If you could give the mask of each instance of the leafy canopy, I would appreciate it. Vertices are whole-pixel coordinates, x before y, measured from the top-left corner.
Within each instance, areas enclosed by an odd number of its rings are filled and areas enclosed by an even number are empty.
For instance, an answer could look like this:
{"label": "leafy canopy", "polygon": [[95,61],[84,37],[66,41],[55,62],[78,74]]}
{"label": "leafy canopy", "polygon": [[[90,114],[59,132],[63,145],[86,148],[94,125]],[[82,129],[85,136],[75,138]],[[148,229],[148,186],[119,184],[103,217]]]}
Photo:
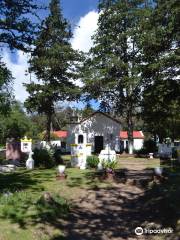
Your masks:
{"label": "leafy canopy", "polygon": [[1,0],[0,3],[0,46],[8,45],[11,49],[15,49],[13,48],[19,49],[25,51],[29,50],[29,46],[31,45],[33,40],[35,36],[35,31],[37,26],[38,25],[32,22],[32,18],[34,18],[36,14],[36,11],[38,8],[34,0]]}
{"label": "leafy canopy", "polygon": [[69,101],[74,100],[79,92],[77,87],[75,86],[74,81],[78,78],[77,71],[77,64],[80,59],[79,53],[72,49],[70,42],[72,35],[69,23],[67,21],[63,16],[60,7],[59,0],[52,0],[50,4],[50,13],[48,17],[42,23],[40,31],[37,38],[35,42],[35,46],[30,63],[30,71],[34,72],[40,82],[38,83],[33,82],[25,85],[30,95],[26,102],[26,107],[31,111],[35,111],[46,114],[47,118],[47,131],[50,138],[50,126],[52,119],[52,114],[54,113],[55,105],[58,101]]}
{"label": "leafy canopy", "polygon": [[11,86],[13,79],[11,72],[7,69],[6,65],[0,60],[0,114],[7,114],[9,112],[12,98],[12,90]]}

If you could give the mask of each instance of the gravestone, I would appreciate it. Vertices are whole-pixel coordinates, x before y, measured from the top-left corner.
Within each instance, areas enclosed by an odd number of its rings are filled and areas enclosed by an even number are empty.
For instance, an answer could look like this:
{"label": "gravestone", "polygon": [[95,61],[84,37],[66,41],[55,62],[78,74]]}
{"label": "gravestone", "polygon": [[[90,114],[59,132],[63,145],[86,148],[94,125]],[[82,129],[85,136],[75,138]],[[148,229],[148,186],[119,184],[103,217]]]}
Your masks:
{"label": "gravestone", "polygon": [[21,140],[21,151],[24,153],[30,153],[32,150],[32,139],[28,139],[26,136],[22,139]]}
{"label": "gravestone", "polygon": [[22,139],[21,140],[21,151],[24,153],[28,154],[28,158],[26,162],[26,168],[30,170],[34,169],[34,161],[32,157],[33,154],[32,149],[32,139],[28,139],[26,136]]}
{"label": "gravestone", "polygon": [[86,169],[86,162],[87,156],[90,156],[91,154],[91,145],[89,144],[71,144],[71,165],[74,167],[79,167],[81,169]]}
{"label": "gravestone", "polygon": [[6,146],[6,160],[11,160],[13,164],[14,163],[15,164],[20,161],[22,155],[21,151],[20,142],[18,142],[14,139],[7,139]]}
{"label": "gravestone", "polygon": [[158,149],[158,151],[160,158],[164,158],[171,159],[172,157],[172,148],[170,144],[165,144],[164,142],[163,144],[159,144]]}
{"label": "gravestone", "polygon": [[102,149],[99,155],[99,160],[98,169],[101,170],[103,169],[102,164],[104,161],[107,162],[117,161],[116,160],[116,152],[114,150],[110,150],[112,149],[107,145],[105,149],[103,151]]}

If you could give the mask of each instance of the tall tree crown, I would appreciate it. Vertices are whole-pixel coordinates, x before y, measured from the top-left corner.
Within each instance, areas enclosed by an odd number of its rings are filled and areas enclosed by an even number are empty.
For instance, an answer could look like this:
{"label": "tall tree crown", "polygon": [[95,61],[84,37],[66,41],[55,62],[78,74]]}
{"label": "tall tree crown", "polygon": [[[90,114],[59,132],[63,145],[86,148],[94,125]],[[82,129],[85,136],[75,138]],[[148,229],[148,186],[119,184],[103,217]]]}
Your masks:
{"label": "tall tree crown", "polygon": [[34,0],[1,0],[0,3],[0,44],[2,45],[6,44],[12,49],[16,48],[25,51],[29,50],[29,45],[31,45],[33,40],[35,36],[35,32],[37,25],[38,24],[33,23],[31,19],[29,19],[36,15],[36,12],[35,12],[38,8]]}
{"label": "tall tree crown", "polygon": [[49,142],[50,136],[50,127],[52,120],[52,116],[55,110],[55,105],[57,102],[75,100],[78,90],[73,81],[77,78],[77,65],[80,59],[79,53],[72,49],[70,42],[72,35],[69,23],[63,16],[62,11],[60,7],[60,2],[57,0],[52,0],[49,6],[50,11],[49,15],[42,23],[42,25],[36,41],[35,42],[35,46],[30,63],[30,71],[34,72],[39,80],[38,84],[36,83],[26,84],[27,90],[30,94],[29,98],[27,99],[26,104],[27,108],[32,111],[34,110],[40,113],[44,113],[47,118],[47,138]]}

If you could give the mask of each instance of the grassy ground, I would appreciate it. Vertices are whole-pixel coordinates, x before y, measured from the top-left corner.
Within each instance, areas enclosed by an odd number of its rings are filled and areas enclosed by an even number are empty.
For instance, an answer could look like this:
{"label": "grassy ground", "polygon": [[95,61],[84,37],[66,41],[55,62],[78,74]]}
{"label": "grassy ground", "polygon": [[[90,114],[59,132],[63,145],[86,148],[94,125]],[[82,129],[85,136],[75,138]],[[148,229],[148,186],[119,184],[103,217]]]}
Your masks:
{"label": "grassy ground", "polygon": [[158,159],[141,158],[139,158],[129,157],[127,158],[119,158],[118,163],[118,168],[122,168],[135,169],[141,169],[152,168],[159,167],[160,165],[160,160]]}
{"label": "grassy ground", "polygon": [[[121,200],[115,195],[122,193],[127,194],[127,190],[131,195],[135,188],[125,184],[102,181],[97,177],[94,170],[81,170],[74,168],[67,168],[67,179],[62,181],[56,180],[56,169],[38,169],[31,171],[20,169],[14,173],[0,174],[0,240],[54,240],[69,239],[78,240],[85,239],[94,239],[84,234],[82,239],[80,236],[73,238],[72,226],[70,231],[72,234],[65,238],[64,235],[64,223],[68,221],[69,215],[73,211],[75,203],[80,204],[78,210],[83,206],[83,211],[87,212],[86,207],[91,216],[87,216],[84,212],[84,221],[91,221],[83,228],[92,232],[95,231],[91,226],[92,217],[98,218],[101,223],[105,217],[106,207],[101,215],[94,215],[98,207],[100,196],[103,195],[102,205],[106,200],[108,204],[110,198],[107,192],[112,191],[112,196],[114,200],[109,204],[111,208],[119,207]],[[171,226],[176,227],[176,233],[172,236],[177,237],[178,224],[180,213],[179,198],[180,200],[180,177],[175,173],[180,172],[178,168],[170,168],[172,175],[168,182],[159,185],[155,185],[151,183],[144,189],[136,188],[138,200],[132,199],[128,197],[125,202],[124,208],[127,207],[127,211],[131,211],[131,206],[137,206],[137,208],[144,208],[143,213],[148,216],[145,221],[158,223],[164,226]],[[118,167],[122,169],[126,168],[131,174],[133,170],[136,175],[149,169],[159,166],[160,163],[158,159],[151,160],[147,159],[127,158],[129,159],[120,159]],[[49,192],[53,197],[54,203],[45,203],[41,201],[44,192]],[[71,220],[76,222],[83,217],[80,210],[76,212],[78,217]],[[140,216],[139,223],[144,224],[144,216]],[[69,156],[64,156],[66,164],[69,165]],[[134,215],[132,215],[131,222],[135,224]],[[129,219],[123,218],[123,222],[129,223]],[[78,230],[81,225],[75,224]],[[112,213],[110,208],[107,214]],[[97,239],[104,239],[97,236]],[[158,239],[168,239],[164,237]],[[86,197],[87,193],[90,198]],[[97,199],[93,197],[97,195]],[[88,201],[92,201],[91,205]],[[101,231],[105,231],[103,227]],[[111,238],[114,239],[121,239],[119,238]],[[106,198],[104,201],[104,195]],[[106,228],[106,224],[103,226]]]}
{"label": "grassy ground", "polygon": [[[59,228],[62,220],[67,218],[68,211],[64,212],[64,208],[68,210],[71,205],[71,200],[80,197],[83,190],[90,187],[93,188],[97,186],[105,187],[111,184],[102,183],[97,179],[92,180],[91,176],[92,172],[91,170],[81,170],[74,168],[68,168],[66,172],[68,176],[65,181],[56,180],[56,169],[45,169],[30,171],[21,169],[14,173],[6,174],[0,174],[0,229],[4,229],[0,233],[0,240],[26,240],[39,239],[43,240],[50,239],[53,237],[63,235]],[[62,196],[57,200],[58,204],[58,212],[56,206],[50,206],[47,207],[38,205],[39,200],[44,192],[50,192],[53,197]],[[57,222],[57,226],[53,223]],[[64,200],[68,198],[68,201]]]}

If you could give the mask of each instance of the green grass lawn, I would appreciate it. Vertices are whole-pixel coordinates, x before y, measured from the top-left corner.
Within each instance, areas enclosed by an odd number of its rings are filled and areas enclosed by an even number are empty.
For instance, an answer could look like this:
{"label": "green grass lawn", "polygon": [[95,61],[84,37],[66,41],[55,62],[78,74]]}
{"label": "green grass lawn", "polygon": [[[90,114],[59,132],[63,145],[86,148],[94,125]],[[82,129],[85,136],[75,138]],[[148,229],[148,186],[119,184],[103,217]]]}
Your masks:
{"label": "green grass lawn", "polygon": [[[14,173],[4,174],[0,174],[0,229],[4,229],[0,233],[0,239],[7,240],[37,240],[44,240],[63,235],[60,230],[61,228],[61,222],[68,214],[68,209],[71,208],[71,200],[76,199],[80,196],[83,189],[89,188],[109,186],[111,184],[101,182],[97,179],[94,178],[93,171],[89,170],[81,170],[74,168],[68,168],[66,172],[68,176],[66,180],[56,180],[56,169],[36,169],[32,171],[22,170],[24,169],[19,170]],[[57,206],[44,206],[39,204],[39,200],[44,192],[49,192],[57,201]]]}
{"label": "green grass lawn", "polygon": [[[44,232],[46,224],[46,217],[49,217],[50,220],[54,215],[55,222],[60,216],[55,216],[55,214],[57,210],[56,207],[49,207],[49,209],[44,206],[42,206],[38,203],[43,192],[48,191],[51,187],[51,194],[55,195],[57,190],[56,186],[52,184],[53,187],[50,186],[54,179],[55,174],[55,170],[35,170],[31,172],[22,170],[20,170],[12,174],[0,174],[0,187],[1,191],[0,204],[0,228],[4,230],[0,232],[0,239],[9,239],[22,239],[26,240],[35,239],[47,239],[48,234],[60,234],[59,230],[57,233],[51,228],[51,224],[48,224],[48,233]],[[62,200],[62,209],[65,204],[69,205],[64,199],[59,197],[59,201]],[[66,212],[62,213],[62,217],[66,216]],[[59,208],[61,210],[61,204]]]}
{"label": "green grass lawn", "polygon": [[119,158],[118,161],[118,168],[123,168],[136,169],[134,168],[141,169],[152,168],[159,167],[160,165],[160,159],[156,159],[142,158],[129,157],[127,158]]}
{"label": "green grass lawn", "polygon": [[[95,170],[80,170],[76,168],[67,168],[66,172],[68,176],[66,180],[56,180],[57,169],[37,169],[30,171],[20,169],[13,173],[0,174],[0,240],[44,240],[57,239],[64,239],[61,229],[62,224],[66,219],[70,210],[73,207],[72,200],[80,198],[83,193],[86,189],[91,189],[111,187],[112,182],[103,182],[97,176],[96,178]],[[170,182],[161,187],[152,188],[148,193],[147,198],[147,206],[153,205],[152,206],[160,204],[161,208],[163,208],[160,200],[164,197],[165,201],[171,201],[171,208],[167,209],[162,209],[162,211],[168,211],[174,214],[175,210],[179,211],[177,207],[179,199],[180,187],[180,180],[178,176],[172,178]],[[159,160],[154,160],[151,162],[146,159],[119,159],[119,168],[135,168],[139,166],[143,169],[152,168],[159,165]],[[41,198],[44,192],[49,192],[55,200],[55,204],[42,203]],[[68,166],[69,156],[65,156],[66,163]],[[176,172],[174,169],[172,172]]]}

